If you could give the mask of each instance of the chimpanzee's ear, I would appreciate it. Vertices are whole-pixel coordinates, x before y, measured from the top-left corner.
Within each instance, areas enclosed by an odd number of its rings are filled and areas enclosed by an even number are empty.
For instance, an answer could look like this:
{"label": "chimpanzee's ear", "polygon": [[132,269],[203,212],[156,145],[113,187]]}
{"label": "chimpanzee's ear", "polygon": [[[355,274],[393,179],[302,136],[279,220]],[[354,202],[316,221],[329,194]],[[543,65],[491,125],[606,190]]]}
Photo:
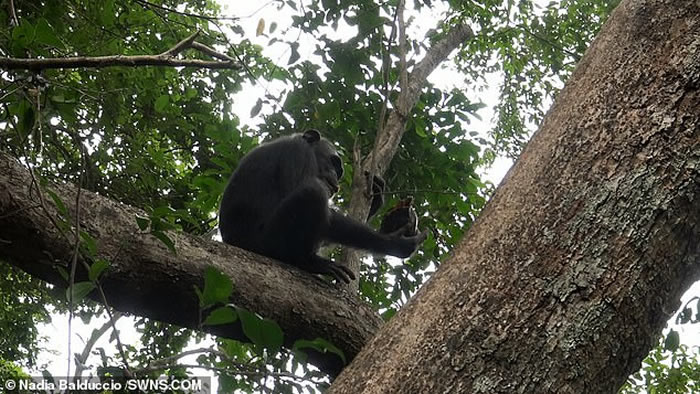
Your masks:
{"label": "chimpanzee's ear", "polygon": [[318,130],[312,129],[308,129],[310,130],[305,131],[303,135],[303,137],[308,143],[312,143],[320,141],[321,137],[320,133]]}

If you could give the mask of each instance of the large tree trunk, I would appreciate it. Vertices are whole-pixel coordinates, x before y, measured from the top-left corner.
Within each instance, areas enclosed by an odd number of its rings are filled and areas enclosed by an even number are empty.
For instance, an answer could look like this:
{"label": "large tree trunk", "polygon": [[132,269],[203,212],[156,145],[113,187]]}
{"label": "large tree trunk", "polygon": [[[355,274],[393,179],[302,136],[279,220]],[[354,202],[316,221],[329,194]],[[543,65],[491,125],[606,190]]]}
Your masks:
{"label": "large tree trunk", "polygon": [[[295,340],[324,338],[342,350],[348,360],[352,359],[381,325],[381,319],[371,307],[349,294],[298,269],[234,247],[184,234],[170,234],[175,243],[176,255],[152,235],[138,231],[136,216],[146,217],[146,213],[90,192],[81,190],[79,215],[81,231],[87,231],[97,242],[97,256],[110,261],[110,268],[99,278],[109,304],[119,310],[186,327],[199,328],[217,335],[247,341],[238,322],[232,325],[199,327],[198,301],[193,287],[203,287],[203,274],[206,266],[213,266],[229,276],[234,285],[233,303],[277,322],[284,331],[286,345],[291,346]],[[61,216],[51,200],[45,194],[43,207],[30,173],[8,154],[0,152],[0,260],[8,262],[39,278],[64,288],[67,284],[56,268],[60,266],[67,270],[74,252],[74,228],[61,234],[49,218]],[[343,368],[342,359],[331,353],[312,353],[309,360],[325,372],[335,375]],[[77,189],[71,185],[53,185],[49,188],[60,198],[71,213],[67,221],[72,226],[76,218],[75,206]],[[78,280],[86,280],[86,272],[79,263]],[[93,293],[93,297],[100,303],[102,299]]]}
{"label": "large tree trunk", "polygon": [[614,393],[653,346],[667,319],[677,307],[680,294],[700,275],[700,5],[697,0],[632,0],[621,3],[589,50],[531,142],[453,256],[394,319],[385,325],[332,385],[332,393]]}

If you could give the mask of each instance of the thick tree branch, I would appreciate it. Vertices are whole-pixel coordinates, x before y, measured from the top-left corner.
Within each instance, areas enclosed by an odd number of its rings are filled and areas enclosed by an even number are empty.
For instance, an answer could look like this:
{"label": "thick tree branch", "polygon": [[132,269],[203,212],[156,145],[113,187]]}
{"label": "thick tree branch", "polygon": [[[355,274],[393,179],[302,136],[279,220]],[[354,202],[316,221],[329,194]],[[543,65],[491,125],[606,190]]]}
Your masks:
{"label": "thick tree branch", "polygon": [[[130,56],[120,55],[89,57],[74,57],[35,59],[21,58],[0,58],[0,69],[23,69],[37,71],[45,69],[82,68],[99,68],[119,66],[131,67],[150,66],[173,67],[189,67],[215,69],[241,69],[241,65],[227,55],[222,54],[207,46],[198,42],[194,41],[200,31],[197,31],[168,50],[158,55],[138,55]],[[223,61],[211,61],[196,59],[178,59],[174,57],[186,49],[194,49]]]}
{"label": "thick tree branch", "polygon": [[[135,220],[136,216],[147,216],[144,212],[83,190],[80,201],[80,227],[98,241],[98,256],[111,262],[110,268],[99,278],[108,302],[115,309],[190,328],[199,328],[198,300],[193,289],[203,286],[203,272],[207,266],[213,266],[230,276],[234,284],[233,303],[277,322],[284,331],[286,345],[291,345],[295,340],[324,338],[342,350],[348,360],[352,359],[382,323],[376,312],[353,296],[318,278],[298,269],[234,247],[184,234],[170,234],[176,245],[177,255],[173,254],[159,241],[149,234],[140,233]],[[75,246],[58,231],[40,205],[29,172],[9,155],[0,151],[0,260],[8,262],[43,280],[65,288],[66,284],[56,267],[68,267]],[[336,375],[342,367],[340,359],[334,354],[310,354],[310,361],[326,372]],[[224,337],[246,340],[238,324],[226,326],[204,327],[205,331]],[[52,190],[65,202],[75,201],[76,188],[71,185],[51,185]],[[79,263],[76,281],[86,280],[86,272]],[[49,214],[53,217],[60,216],[52,204],[46,203]],[[99,303],[101,298],[93,295]]]}

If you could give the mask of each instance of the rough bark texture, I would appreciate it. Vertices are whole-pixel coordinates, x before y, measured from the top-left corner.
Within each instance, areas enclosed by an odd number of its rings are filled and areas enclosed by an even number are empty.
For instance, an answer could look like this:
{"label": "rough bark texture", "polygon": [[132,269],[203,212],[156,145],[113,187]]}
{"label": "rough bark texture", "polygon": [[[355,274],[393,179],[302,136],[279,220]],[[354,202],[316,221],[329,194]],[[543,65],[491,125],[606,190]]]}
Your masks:
{"label": "rough bark texture", "polygon": [[[193,287],[203,287],[203,271],[211,265],[229,275],[234,285],[233,303],[277,322],[283,328],[287,345],[300,338],[310,339],[323,338],[338,346],[348,359],[352,359],[381,325],[381,319],[370,307],[351,295],[300,270],[228,245],[183,234],[169,234],[176,244],[177,256],[153,236],[139,232],[135,219],[137,215],[146,217],[144,212],[83,190],[81,194],[80,227],[98,241],[98,256],[111,260],[111,266],[100,279],[110,305],[119,310],[186,327],[197,328],[199,321],[197,299]],[[7,154],[0,152],[0,260],[6,261],[43,280],[65,288],[66,283],[57,272],[56,266],[68,267],[74,249],[73,234],[69,233],[70,241],[60,234],[40,206],[37,191],[27,170]],[[333,354],[311,354],[311,362],[328,373],[337,374],[343,366],[341,360]],[[77,189],[71,185],[55,185],[50,188],[58,194],[66,206],[73,212]],[[238,325],[204,327],[212,334],[246,341]],[[44,196],[49,215],[59,216],[50,198]],[[82,271],[80,281],[87,276]]]}
{"label": "rough bark texture", "polygon": [[695,0],[631,0],[622,2],[588,51],[538,131],[463,242],[410,303],[378,333],[332,385],[331,393],[614,393],[653,346],[665,322],[678,306],[679,296],[700,274],[700,4]]}

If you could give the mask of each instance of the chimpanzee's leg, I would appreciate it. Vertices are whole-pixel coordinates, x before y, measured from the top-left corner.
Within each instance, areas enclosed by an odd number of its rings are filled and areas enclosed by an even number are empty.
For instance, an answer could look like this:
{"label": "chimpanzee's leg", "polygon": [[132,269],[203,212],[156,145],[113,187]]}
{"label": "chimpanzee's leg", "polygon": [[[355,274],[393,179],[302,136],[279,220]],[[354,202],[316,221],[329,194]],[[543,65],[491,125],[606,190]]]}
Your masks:
{"label": "chimpanzee's leg", "polygon": [[326,194],[321,185],[315,178],[311,178],[283,200],[278,206],[263,230],[262,246],[267,255],[298,266],[306,265],[309,259],[316,251],[320,244],[321,236],[329,225],[330,215]]}
{"label": "chimpanzee's leg", "polygon": [[313,178],[308,180],[280,203],[269,222],[265,227],[262,239],[263,254],[276,258],[282,261],[296,266],[309,272],[331,275],[336,279],[347,283],[356,276],[348,269],[330,260],[316,255],[320,243],[330,224],[330,217],[331,213],[328,206],[327,192],[317,179]]}

